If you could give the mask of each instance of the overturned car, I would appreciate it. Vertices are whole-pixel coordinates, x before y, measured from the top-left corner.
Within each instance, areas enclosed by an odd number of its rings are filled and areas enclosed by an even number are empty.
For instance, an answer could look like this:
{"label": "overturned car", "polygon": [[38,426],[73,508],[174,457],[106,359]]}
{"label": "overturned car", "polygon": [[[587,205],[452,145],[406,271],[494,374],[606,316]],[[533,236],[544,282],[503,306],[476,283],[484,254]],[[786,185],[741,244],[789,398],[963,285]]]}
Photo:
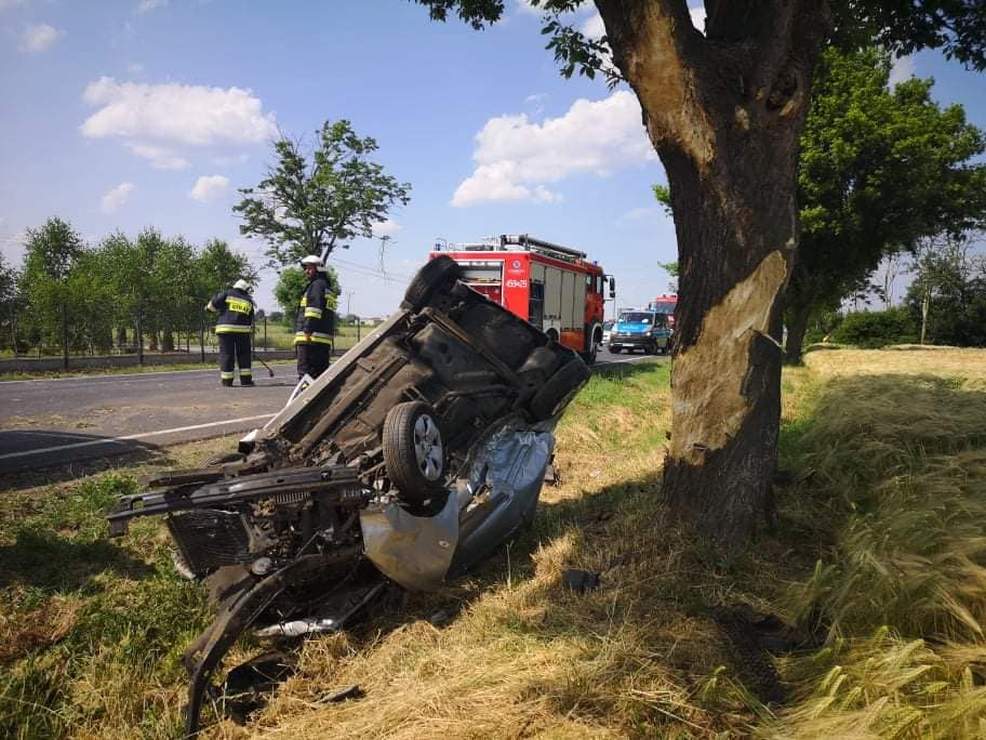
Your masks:
{"label": "overturned car", "polygon": [[338,630],[389,589],[431,590],[480,561],[533,518],[542,482],[553,451],[555,422],[590,374],[579,356],[459,281],[459,266],[446,256],[427,262],[409,286],[400,310],[292,399],[268,424],[241,441],[239,452],[202,469],[171,472],[151,481],[149,491],[122,499],[109,517],[111,533],[122,534],[132,518],[163,514],[176,547],[176,566],[185,576],[203,581],[217,605],[217,617],[184,654],[191,677],[186,731],[196,733],[204,699],[221,693],[212,680],[226,653],[247,628],[262,637],[293,636]]}

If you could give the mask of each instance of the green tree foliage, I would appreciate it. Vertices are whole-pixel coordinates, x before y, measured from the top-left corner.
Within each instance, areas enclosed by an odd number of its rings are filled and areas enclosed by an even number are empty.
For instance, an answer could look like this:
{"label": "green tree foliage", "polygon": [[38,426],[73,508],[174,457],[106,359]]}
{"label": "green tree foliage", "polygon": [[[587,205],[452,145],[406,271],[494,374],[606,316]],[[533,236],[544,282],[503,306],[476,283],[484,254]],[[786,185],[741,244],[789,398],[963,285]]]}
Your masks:
{"label": "green tree foliage", "polygon": [[119,232],[107,236],[96,247],[85,249],[70,227],[55,218],[36,231],[29,231],[24,266],[19,282],[19,300],[11,310],[17,322],[15,334],[23,345],[62,343],[61,301],[66,301],[66,335],[69,348],[75,351],[100,352],[112,350],[115,335],[120,345],[127,344],[131,335],[142,345],[146,338],[151,349],[173,350],[183,334],[197,334],[205,324],[204,304],[215,292],[242,277],[255,283],[257,274],[244,255],[231,251],[226,243],[213,239],[200,251],[181,237],[167,238],[154,229],[145,229],[133,239]]}
{"label": "green tree foliage", "polygon": [[14,350],[16,343],[16,319],[19,295],[17,290],[18,280],[18,273],[12,265],[8,264],[4,256],[0,253],[0,347],[8,346]]}
{"label": "green tree foliage", "polygon": [[74,301],[68,281],[69,276],[85,251],[82,239],[70,225],[58,218],[50,218],[38,229],[27,231],[24,262],[20,277],[20,287],[29,309],[24,318],[26,326],[34,335],[50,344],[64,344],[67,338],[64,333],[67,327],[67,314]]}
{"label": "green tree foliage", "polygon": [[905,302],[913,321],[922,328],[920,332],[921,340],[945,345],[986,347],[986,258],[982,255],[969,255],[969,242],[961,237],[925,241],[917,251],[914,261],[915,278],[909,287]]}
{"label": "green tree foliage", "polygon": [[233,251],[225,241],[214,239],[207,242],[198,257],[197,272],[200,282],[198,294],[202,300],[207,300],[219,291],[228,287],[240,279],[244,279],[254,287],[259,279],[258,271],[251,265],[245,255]]}
{"label": "green tree foliage", "polygon": [[327,256],[346,241],[355,237],[371,237],[374,225],[384,222],[391,207],[409,203],[410,184],[399,182],[369,158],[379,147],[373,138],[358,136],[347,119],[334,122],[326,121],[318,133],[317,143],[309,158],[297,142],[284,138],[274,143],[276,164],[268,169],[266,176],[257,186],[239,190],[245,197],[232,209],[244,220],[239,229],[243,235],[260,237],[267,242],[267,253],[273,264],[288,265],[308,254]]}
{"label": "green tree foliage", "polygon": [[832,48],[826,51],[816,79],[814,98],[802,136],[798,190],[802,230],[799,252],[786,295],[789,361],[800,360],[801,340],[812,313],[835,309],[845,297],[861,288],[886,254],[913,248],[920,239],[940,232],[959,233],[986,218],[986,165],[971,163],[986,147],[982,132],[967,122],[961,105],[942,108],[931,98],[931,80],[910,79],[891,89],[888,84],[891,61],[888,55],[872,49],[846,55]]}
{"label": "green tree foliage", "polygon": [[865,348],[877,348],[893,344],[912,343],[917,341],[917,329],[911,313],[903,308],[893,308],[882,311],[863,311],[849,313],[832,332],[831,340],[840,344],[847,344]]}
{"label": "green tree foliage", "polygon": [[[823,4],[832,18],[830,40],[841,48],[851,50],[869,46],[876,42],[893,54],[903,56],[925,48],[940,49],[947,58],[954,58],[972,69],[986,69],[986,12],[977,0],[918,0],[902,3],[879,0],[832,0]],[[588,38],[576,27],[577,19],[569,13],[590,4],[590,0],[528,0],[528,4],[545,12],[542,34],[548,37],[546,48],[553,53],[563,76],[570,77],[576,72],[591,78],[601,71],[613,83],[622,79],[620,72],[608,63],[612,45],[607,37],[597,40]],[[419,5],[427,6],[431,19],[444,22],[451,14],[478,30],[501,20],[506,9],[503,0],[415,0]],[[629,17],[642,0],[595,0],[596,6],[612,6]],[[728,21],[728,0],[705,0],[706,18],[719,16]],[[758,15],[772,12],[767,3],[760,3],[743,9],[745,26]],[[734,24],[733,33],[740,31],[739,24]]]}
{"label": "green tree foliage", "polygon": [[[274,296],[283,311],[283,320],[286,325],[293,326],[299,305],[300,299],[308,284],[308,278],[300,267],[290,266],[282,270],[274,290]],[[331,297],[327,302],[327,307],[334,311],[337,309],[340,284],[335,270],[330,267],[325,272],[329,286]]]}

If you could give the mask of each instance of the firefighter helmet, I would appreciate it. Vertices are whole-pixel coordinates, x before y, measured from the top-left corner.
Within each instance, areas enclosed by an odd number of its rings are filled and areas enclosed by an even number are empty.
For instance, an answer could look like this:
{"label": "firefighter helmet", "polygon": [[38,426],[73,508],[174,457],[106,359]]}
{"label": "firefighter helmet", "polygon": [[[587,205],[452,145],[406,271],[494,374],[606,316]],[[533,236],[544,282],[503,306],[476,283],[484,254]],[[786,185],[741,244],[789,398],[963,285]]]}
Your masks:
{"label": "firefighter helmet", "polygon": [[240,290],[245,291],[249,291],[250,287],[249,283],[244,279],[239,279],[234,283],[233,287]]}
{"label": "firefighter helmet", "polygon": [[314,265],[318,271],[323,272],[325,271],[325,267],[320,257],[316,255],[307,255],[300,260],[301,266]]}

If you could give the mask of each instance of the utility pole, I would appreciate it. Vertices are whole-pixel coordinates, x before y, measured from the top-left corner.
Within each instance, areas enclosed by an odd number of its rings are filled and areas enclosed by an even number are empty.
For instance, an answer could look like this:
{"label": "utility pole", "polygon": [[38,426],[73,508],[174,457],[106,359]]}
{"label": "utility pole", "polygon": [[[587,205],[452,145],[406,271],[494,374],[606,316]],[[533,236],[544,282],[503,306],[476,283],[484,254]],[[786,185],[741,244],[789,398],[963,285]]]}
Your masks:
{"label": "utility pole", "polygon": [[[346,291],[347,301],[347,307],[346,312],[348,316],[352,316],[351,307],[351,301],[352,297],[355,293],[354,289]],[[358,343],[360,339],[360,321],[358,317],[356,317],[357,339]]]}

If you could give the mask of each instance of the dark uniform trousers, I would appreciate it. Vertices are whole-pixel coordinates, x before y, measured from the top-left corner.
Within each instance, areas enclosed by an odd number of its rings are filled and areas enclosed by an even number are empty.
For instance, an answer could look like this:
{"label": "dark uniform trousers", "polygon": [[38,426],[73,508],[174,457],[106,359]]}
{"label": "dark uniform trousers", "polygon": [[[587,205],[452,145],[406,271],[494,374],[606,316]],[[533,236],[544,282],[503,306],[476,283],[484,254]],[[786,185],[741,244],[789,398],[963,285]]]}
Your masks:
{"label": "dark uniform trousers", "polygon": [[322,343],[306,343],[302,342],[295,345],[297,350],[297,366],[299,379],[308,373],[314,380],[328,368],[330,357],[331,345]]}
{"label": "dark uniform trousers", "polygon": [[223,380],[232,380],[234,376],[234,363],[239,366],[239,373],[241,380],[252,380],[251,359],[251,337],[249,333],[239,332],[217,333],[219,345],[219,356],[221,376]]}

